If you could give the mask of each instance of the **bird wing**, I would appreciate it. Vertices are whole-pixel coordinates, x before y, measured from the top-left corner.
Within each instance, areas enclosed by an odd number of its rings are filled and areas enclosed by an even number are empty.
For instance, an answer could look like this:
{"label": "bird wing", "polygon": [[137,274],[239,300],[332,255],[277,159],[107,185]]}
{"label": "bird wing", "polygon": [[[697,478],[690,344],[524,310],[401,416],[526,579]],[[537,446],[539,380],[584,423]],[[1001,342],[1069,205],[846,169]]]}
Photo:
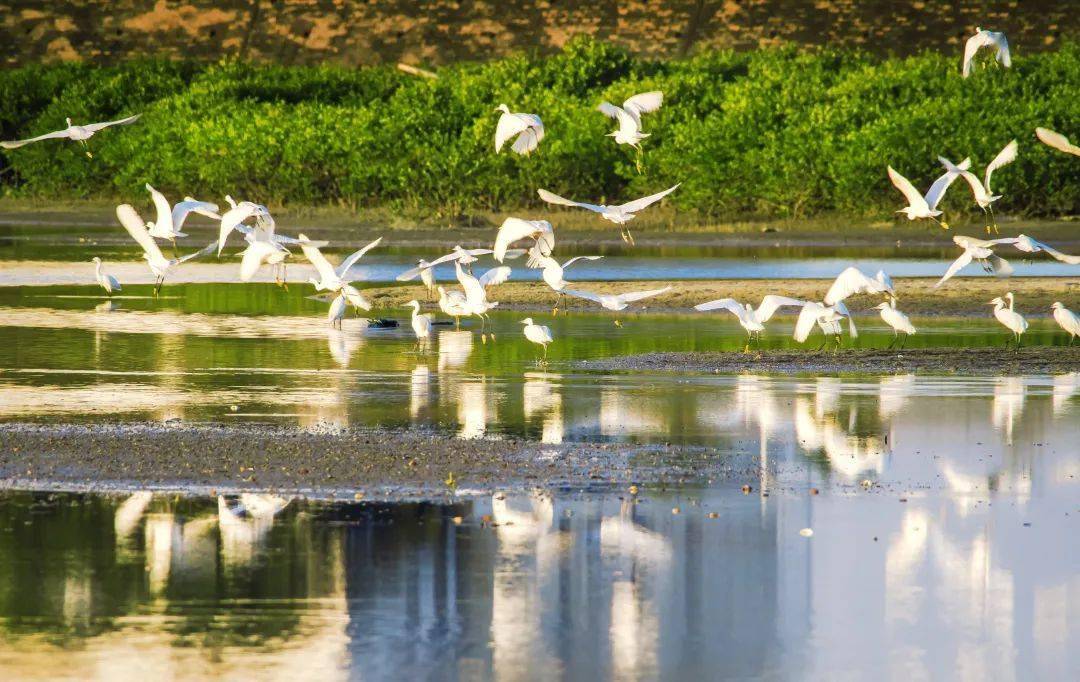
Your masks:
{"label": "bird wing", "polygon": [[602,299],[600,295],[584,290],[578,290],[564,289],[562,293],[574,297],[599,303],[601,303]]}
{"label": "bird wing", "polygon": [[888,174],[892,183],[905,197],[911,207],[918,208],[924,205],[928,208],[929,206],[926,200],[907,179],[896,171],[890,166],[888,166]]}
{"label": "bird wing", "polygon": [[979,178],[969,171],[964,171],[959,174],[969,185],[977,202],[985,201],[990,195]]}
{"label": "bird wing", "polygon": [[243,253],[240,269],[240,277],[242,282],[250,282],[261,266],[267,257],[276,252],[276,249],[271,242],[251,242]]}
{"label": "bird wing", "polygon": [[208,244],[208,245],[197,251],[175,259],[170,262],[174,265],[177,265],[186,262],[195,258],[207,255],[214,252],[218,243],[215,241]]}
{"label": "bird wing", "polygon": [[154,188],[149,183],[145,183],[145,188],[150,194],[157,213],[155,225],[159,227],[168,224],[164,221],[168,220],[171,224],[172,214],[172,208],[170,203],[162,193]]}
{"label": "bird wing", "polygon": [[990,164],[986,168],[984,180],[984,186],[988,194],[991,193],[990,184],[991,175],[995,170],[1012,162],[1017,158],[1018,146],[1017,141],[1014,139],[1003,148]]}
{"label": "bird wing", "polygon": [[[1029,241],[1035,250],[1044,252],[1060,262],[1064,262],[1068,264],[1080,264],[1080,256],[1074,256],[1063,253],[1046,244],[1021,234],[1021,237]],[[1028,250],[1020,247],[1020,238],[1016,238],[1018,239],[1014,242],[1020,250]]]}
{"label": "bird wing", "polygon": [[133,207],[127,204],[122,204],[117,207],[116,211],[118,219],[122,225],[148,256],[153,260],[164,260],[160,249],[145,227],[145,223]]}
{"label": "bird wing", "polygon": [[[301,243],[301,249],[307,259],[315,268],[322,280],[331,280],[338,276],[334,269],[318,248],[313,246],[309,243]],[[301,233],[300,238],[306,241],[307,237]]]}
{"label": "bird wing", "polygon": [[988,44],[990,40],[982,31],[978,31],[966,41],[965,46],[962,70],[962,75],[965,79],[970,75],[971,63],[975,55],[980,48]]}
{"label": "bird wing", "polygon": [[495,135],[495,146],[496,152],[499,152],[505,143],[510,139],[528,129],[528,123],[516,114],[512,113],[503,113],[499,119]]}
{"label": "bird wing", "polygon": [[695,310],[703,312],[721,309],[726,310],[736,315],[741,317],[745,310],[742,304],[732,298],[722,298],[693,306]]}
{"label": "bird wing", "polygon": [[339,278],[344,279],[347,272],[366,252],[375,247],[381,242],[382,237],[380,237],[365,246],[350,255],[340,263],[335,272]]}
{"label": "bird wing", "polygon": [[671,285],[660,289],[619,294],[617,297],[627,303],[634,302],[662,294],[672,289]]}
{"label": "bird wing", "polygon": [[[544,129],[542,123],[528,125],[517,138],[512,145],[512,151],[519,154],[526,154],[535,150],[544,136]],[[536,118],[537,123],[540,120]]]}
{"label": "bird wing", "polygon": [[1048,146],[1063,152],[1075,155],[1080,156],[1080,147],[1072,144],[1066,136],[1046,128],[1037,127],[1035,130],[1037,138]]}
{"label": "bird wing", "polygon": [[800,343],[805,342],[824,309],[820,303],[812,302],[807,302],[802,308],[797,320],[793,335],[794,340]]}
{"label": "bird wing", "polygon": [[939,281],[935,283],[934,288],[938,288],[963,268],[970,264],[973,258],[971,251],[966,249],[949,267],[946,272]]}
{"label": "bird wing", "polygon": [[640,211],[671,193],[681,185],[681,182],[671,187],[658,193],[623,204],[619,208],[628,213],[635,213]]}
{"label": "bird wing", "polygon": [[660,91],[652,91],[632,96],[623,103],[623,109],[632,116],[640,123],[640,115],[644,113],[650,113],[659,109],[663,102],[663,93]]}
{"label": "bird wing", "polygon": [[583,260],[595,261],[603,258],[603,256],[578,256],[570,259],[565,262],[560,266],[564,269],[569,267],[576,262]]}
{"label": "bird wing", "polygon": [[824,299],[825,304],[832,305],[849,297],[856,294],[876,291],[880,291],[881,285],[875,280],[869,277],[853,266],[850,266],[840,273],[834,281]]}
{"label": "bird wing", "polygon": [[1006,37],[1003,32],[991,32],[989,37],[996,46],[997,50],[996,57],[997,61],[1006,67],[1011,67],[1011,57],[1009,45]]}
{"label": "bird wing", "polygon": [[112,121],[87,124],[82,127],[90,131],[95,132],[114,125],[126,125],[132,123],[137,120],[140,116],[139,114]]}
{"label": "bird wing", "polygon": [[221,220],[221,216],[217,213],[219,205],[209,202],[198,201],[190,198],[185,198],[185,200],[174,205],[171,212],[174,232],[179,233],[188,216],[192,213],[197,213],[216,220]]}
{"label": "bird wing", "polygon": [[[931,210],[935,210],[945,194],[947,190],[959,175],[960,173],[955,170],[950,170],[937,178],[927,192],[924,199]],[[970,164],[970,159],[967,159],[958,166],[952,166],[960,171],[966,170]]]}
{"label": "bird wing", "polygon": [[597,108],[597,110],[610,118],[617,119],[620,109],[620,108],[604,100]]}
{"label": "bird wing", "polygon": [[834,310],[838,313],[846,317],[848,321],[849,333],[852,338],[858,338],[858,332],[852,316],[846,306],[842,301],[838,301],[834,306]]}
{"label": "bird wing", "polygon": [[759,322],[763,323],[768,321],[775,314],[777,310],[783,307],[796,307],[805,305],[805,301],[788,297],[776,295],[766,295],[755,312]]}
{"label": "bird wing", "polygon": [[494,258],[501,263],[505,258],[508,247],[516,241],[529,237],[537,237],[545,231],[551,232],[551,225],[545,221],[531,221],[510,217],[505,219],[498,231],[495,241],[493,250]]}
{"label": "bird wing", "polygon": [[493,286],[503,283],[509,279],[512,269],[508,266],[501,266],[488,270],[478,278],[479,283],[484,287]]}
{"label": "bird wing", "polygon": [[604,211],[603,207],[598,205],[572,201],[555,194],[544,189],[538,189],[538,194],[543,201],[553,204],[567,206],[584,208],[599,213]]}
{"label": "bird wing", "polygon": [[48,139],[65,138],[69,137],[67,130],[65,129],[44,134],[36,137],[12,141],[6,141],[0,142],[0,147],[8,149],[14,149],[31,143]]}
{"label": "bird wing", "polygon": [[245,220],[252,216],[257,211],[257,207],[249,202],[242,202],[229,210],[222,216],[219,228],[218,249],[218,254],[220,254],[224,247],[228,237],[232,230],[236,229]]}

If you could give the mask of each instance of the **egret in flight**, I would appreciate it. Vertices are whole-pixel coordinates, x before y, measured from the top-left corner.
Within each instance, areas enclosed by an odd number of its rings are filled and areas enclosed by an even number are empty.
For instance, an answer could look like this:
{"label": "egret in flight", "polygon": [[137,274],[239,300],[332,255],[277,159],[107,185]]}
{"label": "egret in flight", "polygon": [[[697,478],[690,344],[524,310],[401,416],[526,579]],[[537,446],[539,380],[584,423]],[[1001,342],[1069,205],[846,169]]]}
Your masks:
{"label": "egret in flight", "polygon": [[663,94],[659,91],[652,91],[632,96],[623,103],[622,108],[605,101],[598,106],[598,111],[618,122],[619,127],[616,131],[606,134],[614,139],[617,144],[627,144],[637,151],[636,167],[639,173],[642,171],[642,157],[643,151],[639,143],[650,135],[641,131],[641,114],[650,113],[660,109],[663,101]]}
{"label": "egret in flight", "polygon": [[100,257],[95,257],[91,260],[95,265],[95,278],[97,282],[105,291],[110,298],[114,291],[121,291],[122,287],[118,280],[113,276],[104,272]]}
{"label": "egret in flight", "polygon": [[622,229],[622,236],[625,241],[633,246],[634,242],[629,230],[624,225],[635,218],[635,214],[665,197],[679,187],[681,182],[661,192],[620,205],[600,205],[578,202],[566,199],[543,189],[538,189],[538,195],[546,202],[558,205],[583,208],[598,213],[603,218],[619,225]]}
{"label": "egret in flight", "polygon": [[530,265],[542,269],[542,279],[558,296],[551,314],[557,315],[561,300],[568,283],[564,278],[564,270],[577,262],[583,260],[593,261],[601,259],[603,256],[578,256],[570,259],[561,264],[551,256],[535,253],[530,260]]}
{"label": "egret in flight", "polygon": [[396,278],[397,281],[410,281],[419,276],[426,270],[430,270],[441,264],[456,261],[468,265],[477,261],[479,256],[493,253],[493,249],[465,249],[457,244],[449,253],[429,262],[424,261],[416,267],[399,274]]}
{"label": "egret in flight", "polygon": [[889,177],[893,185],[904,195],[908,202],[908,206],[895,212],[905,214],[909,220],[928,219],[938,223],[943,229],[949,229],[948,223],[936,217],[943,214],[937,207],[944,196],[946,191],[962,170],[967,168],[970,164],[970,160],[966,159],[953,170],[948,170],[936,179],[925,195],[920,194],[910,182],[891,167],[887,168]]}
{"label": "egret in flight", "polygon": [[510,149],[519,154],[527,155],[536,149],[544,136],[544,126],[539,116],[527,113],[512,113],[506,104],[500,104],[496,111],[502,112],[498,122],[495,137],[495,149],[498,154],[506,142],[516,137]]}
{"label": "egret in flight", "polygon": [[155,241],[148,232],[144,222],[133,207],[127,204],[122,204],[117,207],[116,211],[118,219],[123,226],[144,251],[144,258],[147,262],[150,269],[156,277],[154,296],[158,294],[168,272],[173,268],[191,259],[212,253],[217,243],[212,242],[206,247],[188,255],[172,259],[166,259]]}
{"label": "egret in flight", "polygon": [[894,340],[890,343],[888,348],[892,349],[899,339],[899,333],[903,331],[904,337],[900,344],[900,350],[903,349],[909,336],[915,334],[916,330],[909,318],[906,314],[896,308],[896,299],[891,297],[890,300],[879,304],[874,308],[880,311],[880,315],[882,319],[894,332]]}
{"label": "egret in flight", "polygon": [[416,337],[416,348],[426,345],[429,340],[432,326],[431,314],[420,314],[420,303],[414,299],[406,303],[406,307],[412,307],[411,323],[412,329]]}
{"label": "egret in flight", "polygon": [[497,233],[493,250],[493,258],[502,264],[506,256],[508,247],[516,241],[530,238],[534,240],[533,247],[541,254],[547,256],[551,254],[555,244],[554,233],[551,223],[543,220],[525,220],[509,216],[502,224]]}
{"label": "egret in flight", "polygon": [[[481,335],[482,341],[486,340],[485,331],[488,320],[488,311],[497,306],[499,302],[492,302],[487,299],[487,287],[501,284],[509,279],[512,269],[506,265],[490,269],[478,278],[461,268],[461,259],[457,259],[455,263],[456,276],[464,291],[468,313],[481,318]],[[493,333],[491,338],[495,338]]]}
{"label": "egret in flight", "polygon": [[[634,292],[627,292],[620,294],[598,294],[583,290],[564,289],[563,294],[597,303],[605,309],[618,312],[626,309],[630,304],[665,293],[671,290],[671,285],[660,289]],[[617,318],[614,322],[615,326],[622,326]]]}
{"label": "egret in flight", "polygon": [[538,359],[538,364],[546,364],[547,360],[547,346],[554,341],[549,327],[535,324],[531,317],[520,321],[524,325],[523,332],[528,341],[543,346],[543,355],[541,359]]}
{"label": "egret in flight", "polygon": [[840,273],[829,289],[824,299],[825,305],[831,305],[857,294],[875,294],[886,293],[895,296],[892,280],[882,269],[872,279],[853,266],[850,266]]}
{"label": "egret in flight", "polygon": [[826,305],[815,302],[807,302],[803,307],[797,319],[793,337],[797,342],[802,343],[806,341],[816,324],[825,336],[824,340],[817,350],[822,350],[831,338],[835,338],[838,349],[840,347],[842,330],[840,320],[847,317],[849,333],[852,338],[858,338],[858,333],[849,311],[842,300],[833,305]]}
{"label": "egret in flight", "polygon": [[[1028,323],[1025,318],[1014,310],[1014,296],[1012,292],[1007,292],[1004,297],[1008,302],[1006,308],[1006,301],[1001,297],[996,297],[988,303],[994,306],[994,316],[999,322],[1011,331],[1014,336],[1017,352],[1021,346],[1021,335],[1028,329]],[[1004,346],[1008,347],[1009,338]]]}
{"label": "egret in flight", "polygon": [[1005,238],[986,240],[960,235],[955,235],[952,240],[965,251],[952,263],[939,281],[933,287],[938,288],[974,260],[979,261],[985,272],[994,274],[1000,277],[1007,277],[1014,272],[1012,266],[1004,259],[996,255],[993,250],[998,244],[1012,244],[1016,242],[1017,238]]}
{"label": "egret in flight", "polygon": [[212,219],[221,220],[221,216],[217,214],[218,205],[208,202],[203,202],[188,198],[173,207],[162,193],[146,182],[145,187],[150,194],[156,210],[156,221],[146,223],[149,234],[155,238],[171,241],[175,255],[177,249],[176,238],[188,236],[180,230],[190,213],[196,212]]}
{"label": "egret in flight", "polygon": [[87,157],[93,158],[92,154],[88,149],[87,141],[96,133],[110,126],[125,125],[132,123],[139,118],[138,114],[121,119],[107,122],[92,123],[84,125],[74,125],[70,118],[66,118],[67,128],[27,139],[12,141],[0,141],[0,147],[7,149],[15,149],[31,143],[48,139],[66,138],[80,142],[83,146]]}
{"label": "egret in flight", "polygon": [[1076,265],[1080,264],[1080,256],[1065,254],[1043,243],[1037,241],[1026,235],[1022,234],[1015,239],[1013,246],[1021,251],[1029,253],[1043,252],[1061,262],[1071,265]]}
{"label": "egret in flight", "polygon": [[802,300],[776,295],[765,295],[756,310],[749,304],[743,304],[731,298],[724,298],[696,305],[694,310],[703,311],[709,311],[719,309],[727,310],[736,316],[740,324],[747,333],[747,341],[743,351],[748,353],[750,345],[756,334],[758,339],[764,330],[764,324],[771,319],[780,308],[787,307],[803,307],[808,303]]}
{"label": "egret in flight", "polygon": [[1062,152],[1078,156],[1080,156],[1080,146],[1073,145],[1068,138],[1061,134],[1045,128],[1037,127],[1036,132],[1038,139],[1048,146]]}
{"label": "egret in flight", "polygon": [[317,291],[338,291],[353,281],[349,274],[349,270],[370,250],[380,244],[382,237],[376,239],[347,257],[335,268],[328,262],[317,246],[312,245],[304,234],[299,235],[301,242],[301,248],[305,256],[315,268],[319,276],[309,278],[309,282],[314,286]]}
{"label": "egret in flight", "polygon": [[1071,346],[1075,338],[1080,335],[1080,316],[1067,308],[1060,302],[1054,302],[1051,307],[1053,311],[1053,317],[1060,327],[1070,335],[1069,346]]}
{"label": "egret in flight", "polygon": [[977,27],[975,34],[966,41],[962,68],[962,74],[965,79],[970,75],[972,63],[977,52],[984,47],[992,47],[996,52],[995,57],[997,61],[1007,68],[1011,66],[1011,59],[1009,47],[1005,34],[982,29]]}
{"label": "egret in flight", "polygon": [[[995,170],[1012,162],[1017,158],[1018,145],[1016,140],[1011,140],[998,154],[986,168],[983,181],[969,171],[958,169],[971,188],[976,202],[991,222],[994,232],[998,232],[997,226],[992,207],[992,203],[1000,199],[1002,195],[993,195],[990,186],[991,176]],[[987,235],[991,230],[991,225],[988,221],[986,228]],[[946,160],[942,159],[948,170],[952,170]]]}

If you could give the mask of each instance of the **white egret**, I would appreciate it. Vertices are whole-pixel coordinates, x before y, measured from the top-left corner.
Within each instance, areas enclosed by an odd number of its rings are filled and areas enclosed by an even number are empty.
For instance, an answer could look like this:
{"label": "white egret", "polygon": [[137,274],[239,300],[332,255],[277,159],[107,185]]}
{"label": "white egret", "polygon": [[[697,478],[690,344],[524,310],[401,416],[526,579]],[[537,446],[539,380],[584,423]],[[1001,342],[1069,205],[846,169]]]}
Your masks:
{"label": "white egret", "polygon": [[679,187],[681,182],[661,192],[620,205],[599,205],[572,201],[543,189],[538,189],[538,195],[546,202],[558,205],[583,208],[600,214],[603,218],[619,225],[622,229],[623,240],[632,245],[634,241],[625,225],[636,217],[635,214],[665,197]]}
{"label": "white egret", "polygon": [[556,315],[565,289],[568,283],[564,278],[564,270],[577,262],[583,260],[595,261],[601,259],[603,256],[579,256],[570,259],[561,264],[551,256],[535,253],[530,260],[530,265],[542,269],[542,279],[550,288],[556,292],[557,298],[551,314]]}
{"label": "white egret", "polygon": [[417,266],[422,283],[427,291],[428,295],[428,300],[431,300],[433,294],[436,288],[434,273],[430,263],[421,258],[417,261]]}
{"label": "white egret", "polygon": [[354,281],[349,276],[349,270],[370,250],[378,245],[381,241],[382,237],[376,239],[347,257],[335,268],[328,262],[317,246],[311,244],[304,234],[299,234],[301,248],[305,256],[315,268],[319,276],[309,278],[309,282],[319,291],[337,291]]}
{"label": "white egret", "polygon": [[978,50],[984,47],[994,48],[996,60],[1007,68],[1011,66],[1011,59],[1009,47],[1005,34],[1001,32],[994,32],[977,27],[975,34],[966,41],[963,60],[962,71],[963,78],[967,78],[970,74],[973,60]]}
{"label": "white egret", "polygon": [[892,183],[905,197],[909,202],[908,206],[895,212],[905,214],[909,220],[928,219],[938,223],[943,229],[949,229],[948,223],[936,217],[943,214],[937,207],[944,196],[946,191],[962,170],[967,168],[970,164],[970,159],[965,159],[961,164],[955,166],[956,170],[948,170],[936,179],[925,195],[920,194],[910,182],[891,167],[887,167],[888,174]]}
{"label": "white egret", "polygon": [[411,325],[417,340],[417,348],[427,343],[430,337],[432,325],[432,319],[430,314],[420,314],[420,303],[414,299],[406,303],[406,307],[412,307]]}
{"label": "white egret", "polygon": [[1070,335],[1069,345],[1071,346],[1075,338],[1080,335],[1080,316],[1068,309],[1060,302],[1054,302],[1051,307],[1053,311],[1053,317],[1062,329]]}
{"label": "white egret", "polygon": [[[461,260],[457,259],[455,263],[456,275],[464,290],[468,312],[480,318],[482,323],[481,330],[482,340],[486,340],[484,334],[488,317],[487,312],[499,304],[496,302],[492,302],[487,299],[487,287],[501,284],[509,279],[512,269],[506,265],[490,269],[478,278],[461,268]],[[493,333],[491,338],[495,338]]]}
{"label": "white egret", "polygon": [[506,142],[516,136],[511,148],[515,152],[522,155],[528,155],[537,148],[544,135],[544,126],[539,116],[527,113],[512,113],[506,104],[500,104],[496,111],[502,112],[498,122],[495,137],[495,149],[498,154]]}
{"label": "white egret", "polygon": [[234,229],[248,235],[253,228],[242,229],[245,221],[251,218],[256,218],[256,227],[261,229],[270,236],[274,233],[275,223],[269,211],[266,206],[248,201],[235,202],[232,197],[227,195],[226,199],[231,208],[221,216],[219,230],[218,247],[217,251],[219,256],[224,248],[229,235]]}
{"label": "white egret", "polygon": [[[1017,157],[1018,145],[1016,140],[1011,140],[998,154],[985,169],[984,179],[982,180],[969,171],[961,170],[960,174],[972,189],[975,201],[984,212],[988,219],[993,221],[993,231],[998,231],[992,207],[992,203],[1000,199],[1002,195],[993,195],[990,186],[991,177],[994,171],[1014,161]],[[992,231],[989,222],[985,227],[988,234]]]}
{"label": "white egret", "polygon": [[1016,242],[1017,238],[1002,238],[990,240],[986,240],[960,235],[954,235],[953,242],[965,250],[949,267],[940,280],[935,284],[934,289],[939,287],[974,260],[978,260],[985,271],[1000,277],[1007,277],[1013,273],[1013,268],[1006,260],[996,255],[993,250],[998,244],[1012,244]]}
{"label": "white egret", "polygon": [[749,304],[743,304],[731,298],[724,298],[696,305],[694,309],[700,311],[708,311],[720,309],[726,310],[734,314],[743,328],[747,333],[747,341],[743,352],[748,351],[755,334],[760,338],[760,334],[764,331],[764,325],[781,307],[801,307],[806,305],[807,301],[776,295],[765,295],[756,310]]}
{"label": "white egret", "polygon": [[422,276],[423,270],[430,270],[438,265],[454,261],[459,261],[463,264],[470,264],[478,260],[477,256],[485,255],[493,253],[493,249],[465,249],[459,245],[455,245],[449,254],[444,255],[430,262],[423,262],[416,267],[399,274],[396,278],[397,281],[410,281],[414,279],[418,276]]}
{"label": "white egret", "polygon": [[1037,138],[1048,146],[1062,152],[1078,156],[1080,156],[1080,146],[1073,145],[1068,138],[1061,134],[1046,128],[1038,127],[1035,129]]}
{"label": "white egret", "polygon": [[880,311],[880,315],[883,321],[894,330],[894,341],[889,344],[890,349],[899,341],[899,333],[903,332],[905,336],[900,346],[901,351],[903,349],[908,337],[916,333],[915,328],[906,314],[896,308],[896,298],[890,298],[890,300],[879,304],[874,308]]}
{"label": "white egret", "polygon": [[0,141],[0,147],[7,149],[13,149],[21,147],[27,144],[48,139],[66,138],[80,142],[83,146],[88,157],[94,158],[87,147],[87,141],[96,133],[110,126],[127,125],[138,119],[138,114],[121,119],[107,122],[92,123],[84,125],[73,125],[71,118],[66,118],[67,128],[27,139],[12,141]]}
{"label": "white egret", "polygon": [[437,290],[439,295],[438,304],[441,311],[445,314],[455,319],[455,328],[459,327],[461,317],[470,315],[468,304],[464,293],[456,290],[448,290],[441,286],[437,286]]}
{"label": "white egret", "polygon": [[[620,294],[608,294],[604,295],[582,290],[563,289],[563,293],[578,298],[595,302],[599,304],[605,309],[618,312],[624,310],[632,303],[659,295],[671,290],[671,285],[660,289],[634,292],[628,292]],[[620,322],[616,318],[614,325],[621,326]]]}
{"label": "white egret", "polygon": [[240,279],[244,282],[250,282],[259,269],[265,264],[276,266],[281,265],[290,254],[286,248],[272,242],[251,239],[241,255]]}
{"label": "white egret", "polygon": [[641,132],[641,114],[650,113],[659,109],[663,102],[663,94],[659,91],[652,91],[632,96],[623,103],[622,108],[605,101],[598,106],[598,111],[615,120],[619,123],[619,130],[606,134],[620,144],[626,144],[640,150],[640,142],[650,134]]}
{"label": "white egret", "polygon": [[345,316],[348,302],[346,297],[346,293],[343,288],[332,301],[328,313],[327,318],[330,325],[339,329],[342,327],[342,321]]}
{"label": "white egret", "polygon": [[1021,251],[1029,253],[1043,252],[1061,262],[1071,265],[1076,265],[1080,264],[1080,256],[1065,254],[1043,243],[1037,241],[1024,234],[1020,234],[1015,240],[1013,246]]}
{"label": "white egret", "polygon": [[113,276],[108,274],[103,271],[102,261],[99,257],[95,257],[91,260],[95,265],[95,278],[97,282],[105,291],[110,298],[114,291],[121,291],[122,287],[118,280]]}
{"label": "white egret", "polygon": [[853,295],[866,293],[873,294],[886,293],[895,296],[892,280],[883,270],[879,270],[874,278],[869,277],[852,265],[840,273],[831,286],[824,299],[825,305],[832,305]]}
{"label": "white egret", "polygon": [[221,216],[217,214],[218,206],[214,203],[198,201],[187,196],[184,201],[173,206],[160,191],[159,191],[146,182],[145,187],[150,194],[156,210],[156,221],[146,223],[150,235],[158,239],[169,240],[176,249],[176,238],[188,236],[180,231],[183,224],[192,212],[196,212],[212,219],[220,220]]}
{"label": "white egret", "polygon": [[799,343],[805,342],[816,323],[826,337],[818,349],[823,349],[828,342],[830,336],[834,337],[839,348],[841,341],[842,328],[840,322],[841,318],[847,318],[849,333],[852,338],[858,338],[858,332],[848,309],[841,300],[831,306],[815,302],[807,302],[803,307],[797,319],[793,337]]}
{"label": "white egret", "polygon": [[118,219],[123,226],[144,251],[144,258],[157,278],[153,294],[157,295],[169,270],[191,259],[212,253],[216,244],[212,242],[206,247],[196,252],[180,257],[172,259],[166,259],[155,241],[148,232],[144,222],[133,207],[127,204],[122,204],[117,207],[116,211]]}
{"label": "white egret", "polygon": [[[994,306],[994,316],[998,321],[1012,332],[1015,337],[1016,348],[1017,352],[1021,346],[1021,335],[1028,329],[1028,323],[1025,318],[1014,310],[1014,296],[1012,292],[1007,292],[1004,297],[1008,302],[1006,308],[1006,301],[1001,297],[996,297],[988,303]],[[1008,348],[1008,338],[1005,344]]]}
{"label": "white egret", "polygon": [[547,352],[547,346],[554,341],[549,327],[535,324],[531,317],[520,321],[524,325],[523,332],[528,341],[543,346],[543,358],[537,361],[541,364],[546,364]]}
{"label": "white egret", "polygon": [[551,254],[555,244],[553,228],[550,222],[542,220],[525,220],[509,216],[502,224],[499,229],[494,243],[493,254],[494,259],[500,263],[504,261],[508,247],[516,241],[530,238],[534,240],[534,248],[541,254],[547,256]]}

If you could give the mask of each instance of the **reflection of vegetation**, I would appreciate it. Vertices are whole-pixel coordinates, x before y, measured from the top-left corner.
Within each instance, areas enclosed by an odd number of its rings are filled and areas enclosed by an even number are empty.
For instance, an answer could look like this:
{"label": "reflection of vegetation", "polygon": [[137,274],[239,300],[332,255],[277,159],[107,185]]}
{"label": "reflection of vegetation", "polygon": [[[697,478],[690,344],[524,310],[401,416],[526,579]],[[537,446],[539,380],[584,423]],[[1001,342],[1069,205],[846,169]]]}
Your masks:
{"label": "reflection of vegetation", "polygon": [[[1035,125],[1068,128],[1079,114],[1080,46],[1068,42],[1055,52],[1022,55],[1010,70],[987,68],[966,81],[958,76],[958,54],[926,54],[904,59],[882,59],[851,51],[764,50],[742,53],[715,51],[668,63],[636,59],[612,45],[577,39],[553,56],[522,56],[445,68],[437,80],[416,79],[385,68],[255,66],[245,63],[136,62],[105,68],[80,65],[34,66],[0,72],[0,133],[9,138],[62,127],[64,115],[83,122],[141,110],[140,124],[93,140],[95,160],[88,163],[77,144],[43,143],[4,154],[15,171],[4,176],[8,191],[33,196],[141,196],[147,179],[166,191],[218,196],[228,192],[269,202],[331,202],[354,206],[386,203],[448,212],[505,208],[535,201],[536,185],[585,198],[626,198],[681,180],[686,184],[670,199],[675,205],[709,214],[807,215],[829,211],[886,213],[898,200],[882,169],[889,162],[924,187],[935,173],[937,154],[984,161],[1012,136],[1029,142],[1023,154],[1000,178],[1010,209],[1042,214],[1075,212],[1080,204],[1080,167],[1030,141]],[[646,151],[647,175],[636,174],[633,158],[602,135],[613,125],[593,110],[601,98],[619,102],[633,91],[663,88],[668,104],[650,119]],[[502,101],[543,116],[549,132],[537,155],[527,159],[492,153],[493,107]],[[959,191],[946,208],[971,207]]]}

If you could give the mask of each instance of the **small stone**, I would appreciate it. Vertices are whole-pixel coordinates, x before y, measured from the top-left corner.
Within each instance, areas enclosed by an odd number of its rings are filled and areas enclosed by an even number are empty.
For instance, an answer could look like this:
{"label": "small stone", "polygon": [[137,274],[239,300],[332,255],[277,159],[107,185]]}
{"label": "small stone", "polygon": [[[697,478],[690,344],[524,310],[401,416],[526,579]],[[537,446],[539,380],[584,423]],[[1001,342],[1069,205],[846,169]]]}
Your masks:
{"label": "small stone", "polygon": [[720,515],[716,512],[709,512],[706,516],[710,519],[717,519]]}
{"label": "small stone", "polygon": [[681,509],[678,507],[673,507],[671,511],[672,515],[677,515],[681,513]]}
{"label": "small stone", "polygon": [[814,532],[811,528],[804,528],[799,531],[800,535],[804,537],[809,537],[813,536]]}
{"label": "small stone", "polygon": [[628,492],[632,495],[637,495],[639,490],[638,486],[636,485],[631,485],[628,490]]}
{"label": "small stone", "polygon": [[872,487],[873,486],[873,482],[872,481],[868,479],[863,479],[860,484],[864,489],[868,489]]}
{"label": "small stone", "polygon": [[741,490],[744,494],[748,494],[752,492],[753,488],[749,485],[743,485],[741,489]]}
{"label": "small stone", "polygon": [[452,520],[455,525],[461,525],[463,522],[463,517],[459,516],[456,516],[452,518]]}
{"label": "small stone", "polygon": [[816,488],[810,488],[809,490],[809,494],[815,496],[819,494],[819,490]]}
{"label": "small stone", "polygon": [[364,498],[364,493],[361,491],[357,491],[359,492],[354,493],[354,499],[356,500],[360,500]]}

